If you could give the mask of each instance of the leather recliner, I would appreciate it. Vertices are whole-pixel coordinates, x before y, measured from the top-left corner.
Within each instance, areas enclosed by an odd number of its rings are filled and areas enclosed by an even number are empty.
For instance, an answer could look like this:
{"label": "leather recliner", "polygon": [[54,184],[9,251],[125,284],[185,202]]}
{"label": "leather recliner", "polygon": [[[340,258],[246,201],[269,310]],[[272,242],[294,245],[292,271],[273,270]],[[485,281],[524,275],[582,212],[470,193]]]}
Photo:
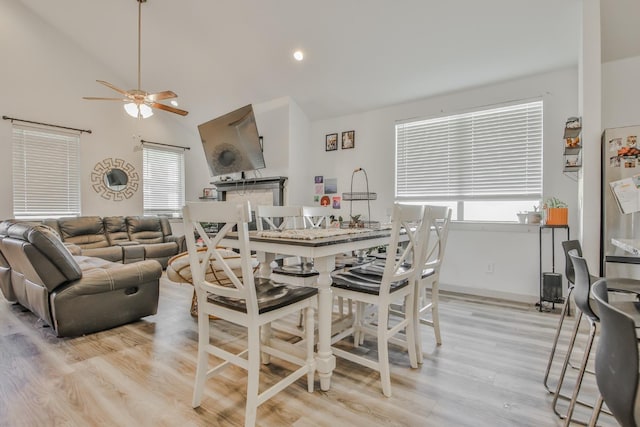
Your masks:
{"label": "leather recliner", "polygon": [[159,294],[159,279],[162,273],[161,264],[152,260],[142,261],[129,264],[114,263],[104,259],[84,256],[73,256],[62,242],[56,232],[45,225],[24,223],[9,220],[0,223],[0,289],[8,302],[16,302],[33,312],[54,329],[58,336],[77,336],[115,327],[156,313]]}

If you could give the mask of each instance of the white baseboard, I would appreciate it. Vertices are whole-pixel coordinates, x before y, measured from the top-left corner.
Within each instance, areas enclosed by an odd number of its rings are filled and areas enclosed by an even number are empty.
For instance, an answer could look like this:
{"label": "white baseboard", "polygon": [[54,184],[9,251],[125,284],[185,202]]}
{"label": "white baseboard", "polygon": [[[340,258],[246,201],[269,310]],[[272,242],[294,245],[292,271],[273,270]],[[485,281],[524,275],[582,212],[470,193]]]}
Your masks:
{"label": "white baseboard", "polygon": [[478,296],[499,299],[518,302],[520,303],[533,304],[539,302],[539,297],[537,296],[507,292],[485,289],[440,283],[440,290],[445,291]]}

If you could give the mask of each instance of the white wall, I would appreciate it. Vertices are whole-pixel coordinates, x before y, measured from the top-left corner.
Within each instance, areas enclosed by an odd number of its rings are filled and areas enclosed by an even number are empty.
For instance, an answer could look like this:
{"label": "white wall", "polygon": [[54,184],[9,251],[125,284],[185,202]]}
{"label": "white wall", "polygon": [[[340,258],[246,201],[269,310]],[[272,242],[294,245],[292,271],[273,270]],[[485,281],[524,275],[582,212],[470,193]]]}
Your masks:
{"label": "white wall", "polygon": [[599,267],[600,232],[600,178],[601,158],[600,141],[602,129],[602,96],[600,14],[600,0],[582,2],[581,31],[581,48],[579,58],[579,114],[582,118],[582,173],[579,180],[578,191],[579,209],[581,213],[579,224],[579,239],[582,245],[583,255],[596,272]]}
{"label": "white wall", "polygon": [[[578,113],[577,68],[570,68],[535,76],[390,107],[374,111],[311,123],[311,135],[306,156],[298,161],[307,163],[307,172],[301,176],[306,182],[304,193],[292,196],[308,204],[313,201],[313,176],[338,177],[338,193],[349,191],[353,168],[364,167],[368,174],[370,191],[377,192],[379,199],[371,203],[373,219],[384,219],[394,198],[394,126],[396,121],[414,117],[428,117],[465,111],[471,109],[523,99],[540,98],[544,99],[544,114],[543,193],[545,197],[554,196],[566,201],[570,207],[570,226],[577,223],[577,185],[574,176],[567,176],[562,173],[563,130],[566,119]],[[444,265],[442,279],[444,289],[472,290],[476,293],[530,300],[537,298],[539,282],[538,267],[538,227],[515,225],[453,226],[447,250],[447,260]],[[355,129],[355,149],[324,152],[325,134]],[[557,248],[556,269],[564,269],[559,242],[567,236],[556,237]],[[364,180],[362,174],[356,174],[353,191],[364,191]],[[339,212],[343,217],[349,214],[349,202],[343,202]],[[353,207],[355,213],[363,213],[363,201]],[[544,271],[550,270],[550,254],[544,261]]]}
{"label": "white wall", "polygon": [[602,64],[602,122],[603,128],[607,128],[640,125],[640,86],[638,83],[638,76],[640,76],[640,57],[634,57]]}
{"label": "white wall", "polygon": [[300,205],[309,204],[307,197],[308,182],[313,179],[308,166],[310,162],[308,155],[308,141],[310,141],[310,121],[302,110],[295,102],[291,101],[290,107],[289,126],[290,139],[289,150],[289,156],[291,160],[289,166],[289,174],[296,179],[289,179],[287,183],[288,203],[294,205]]}

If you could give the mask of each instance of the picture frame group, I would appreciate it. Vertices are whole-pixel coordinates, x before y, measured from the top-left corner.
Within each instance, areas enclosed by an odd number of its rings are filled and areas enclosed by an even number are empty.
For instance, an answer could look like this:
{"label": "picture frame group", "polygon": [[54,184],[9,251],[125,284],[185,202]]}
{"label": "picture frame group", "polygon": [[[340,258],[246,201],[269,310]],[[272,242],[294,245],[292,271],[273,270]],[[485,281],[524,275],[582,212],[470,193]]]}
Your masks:
{"label": "picture frame group", "polygon": [[[349,131],[345,131],[341,133],[341,147],[344,151],[344,149],[351,149],[355,147],[355,133],[354,129]],[[338,148],[338,133],[332,133],[326,134],[325,141],[325,151],[336,151]]]}

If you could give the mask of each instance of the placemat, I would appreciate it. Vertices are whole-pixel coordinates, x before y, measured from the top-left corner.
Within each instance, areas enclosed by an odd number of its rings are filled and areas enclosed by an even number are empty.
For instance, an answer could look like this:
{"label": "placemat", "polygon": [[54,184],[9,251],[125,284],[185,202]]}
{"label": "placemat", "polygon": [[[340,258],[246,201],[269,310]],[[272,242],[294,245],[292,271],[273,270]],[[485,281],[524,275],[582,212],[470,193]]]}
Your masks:
{"label": "placemat", "polygon": [[370,229],[358,228],[349,229],[331,228],[326,229],[288,229],[280,231],[271,230],[265,231],[259,231],[255,234],[259,237],[276,238],[284,238],[306,240],[311,240],[315,239],[350,234],[362,233],[371,231]]}

